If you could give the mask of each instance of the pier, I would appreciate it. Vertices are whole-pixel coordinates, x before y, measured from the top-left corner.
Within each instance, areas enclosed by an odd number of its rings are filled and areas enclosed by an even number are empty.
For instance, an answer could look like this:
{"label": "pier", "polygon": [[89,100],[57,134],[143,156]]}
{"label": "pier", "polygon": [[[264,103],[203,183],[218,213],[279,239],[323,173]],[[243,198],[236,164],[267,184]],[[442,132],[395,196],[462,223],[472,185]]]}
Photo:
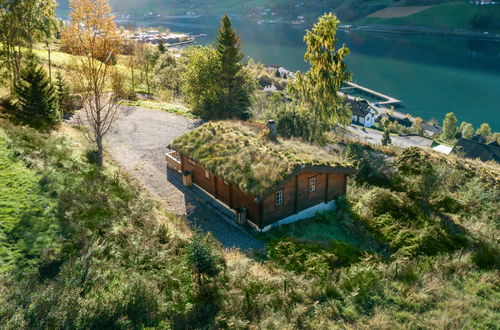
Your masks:
{"label": "pier", "polygon": [[357,89],[364,92],[378,97],[379,98],[383,99],[383,101],[377,102],[380,105],[392,105],[402,103],[402,101],[386,95],[357,84],[350,82],[346,82],[345,84],[349,87],[343,87],[342,90],[355,89]]}

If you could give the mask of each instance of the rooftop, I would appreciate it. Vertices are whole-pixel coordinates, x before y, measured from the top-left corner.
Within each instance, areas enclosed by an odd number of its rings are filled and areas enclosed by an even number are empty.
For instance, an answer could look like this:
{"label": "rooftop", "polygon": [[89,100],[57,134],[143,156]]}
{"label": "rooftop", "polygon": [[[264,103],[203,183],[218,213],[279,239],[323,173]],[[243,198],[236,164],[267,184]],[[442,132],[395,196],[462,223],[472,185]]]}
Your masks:
{"label": "rooftop", "polygon": [[476,141],[470,140],[464,138],[460,138],[456,145],[456,149],[464,153],[464,156],[467,158],[477,159],[478,158],[483,161],[495,161],[500,163],[500,148],[493,145],[489,145],[481,143]]}
{"label": "rooftop", "polygon": [[355,115],[365,117],[370,111],[371,106],[370,105],[366,100],[361,100],[361,101],[350,99],[346,99],[346,103],[350,105],[352,113]]}
{"label": "rooftop", "polygon": [[299,141],[278,138],[276,142],[270,141],[267,137],[267,130],[262,126],[234,121],[220,121],[206,124],[177,138],[171,143],[170,148],[182,153],[198,162],[212,173],[235,185],[251,196],[259,198],[265,197],[301,170],[311,169],[333,173],[353,173],[352,165],[344,158],[338,154],[328,153],[322,149]]}

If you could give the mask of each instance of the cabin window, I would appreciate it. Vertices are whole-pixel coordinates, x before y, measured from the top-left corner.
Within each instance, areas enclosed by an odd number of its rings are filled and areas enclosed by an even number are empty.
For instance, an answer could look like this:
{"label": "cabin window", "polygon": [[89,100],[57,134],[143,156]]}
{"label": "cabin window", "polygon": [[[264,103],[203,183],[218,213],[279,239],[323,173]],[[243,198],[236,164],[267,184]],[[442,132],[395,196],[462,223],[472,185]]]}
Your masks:
{"label": "cabin window", "polygon": [[276,192],[276,205],[278,206],[283,205],[283,189],[282,189]]}
{"label": "cabin window", "polygon": [[206,170],[204,171],[205,177],[206,179],[210,179],[210,173]]}
{"label": "cabin window", "polygon": [[313,178],[309,178],[309,192],[313,192],[316,191],[316,177],[311,177]]}

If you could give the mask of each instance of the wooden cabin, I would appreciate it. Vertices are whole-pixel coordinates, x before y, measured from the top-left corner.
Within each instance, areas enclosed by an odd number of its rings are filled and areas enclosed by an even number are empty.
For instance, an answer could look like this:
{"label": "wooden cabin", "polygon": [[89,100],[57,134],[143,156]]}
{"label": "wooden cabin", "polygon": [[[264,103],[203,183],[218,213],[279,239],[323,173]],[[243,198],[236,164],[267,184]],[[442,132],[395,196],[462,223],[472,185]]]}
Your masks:
{"label": "wooden cabin", "polygon": [[236,214],[237,221],[241,224],[248,224],[260,231],[265,231],[276,225],[313,217],[317,212],[335,208],[335,199],[346,193],[347,176],[356,172],[341,156],[327,153],[321,149],[295,140],[269,139],[269,131],[264,127],[231,121],[206,124],[176,139],[171,143],[170,148],[175,151],[175,157],[167,155],[167,163],[177,168],[183,175],[185,185],[195,184]]}

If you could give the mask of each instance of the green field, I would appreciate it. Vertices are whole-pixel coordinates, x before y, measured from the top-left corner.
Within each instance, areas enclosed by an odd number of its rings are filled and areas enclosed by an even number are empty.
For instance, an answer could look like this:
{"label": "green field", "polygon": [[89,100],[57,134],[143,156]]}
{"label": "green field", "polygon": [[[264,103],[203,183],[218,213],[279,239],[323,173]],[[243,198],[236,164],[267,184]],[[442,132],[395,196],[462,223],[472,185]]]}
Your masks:
{"label": "green field", "polygon": [[[422,26],[442,28],[476,30],[478,29],[496,31],[500,30],[500,5],[476,6],[461,1],[457,2],[444,3],[415,14],[405,17],[382,18],[368,17],[358,20],[356,24],[372,24]],[[477,15],[478,24],[473,24],[473,19]],[[490,17],[490,19],[482,18],[483,17]],[[485,25],[482,28],[481,24]]]}
{"label": "green field", "polygon": [[58,228],[55,218],[55,202],[45,194],[40,183],[42,178],[14,157],[14,151],[9,149],[8,140],[4,132],[0,128],[0,273],[34,263],[41,251],[53,245]]}

